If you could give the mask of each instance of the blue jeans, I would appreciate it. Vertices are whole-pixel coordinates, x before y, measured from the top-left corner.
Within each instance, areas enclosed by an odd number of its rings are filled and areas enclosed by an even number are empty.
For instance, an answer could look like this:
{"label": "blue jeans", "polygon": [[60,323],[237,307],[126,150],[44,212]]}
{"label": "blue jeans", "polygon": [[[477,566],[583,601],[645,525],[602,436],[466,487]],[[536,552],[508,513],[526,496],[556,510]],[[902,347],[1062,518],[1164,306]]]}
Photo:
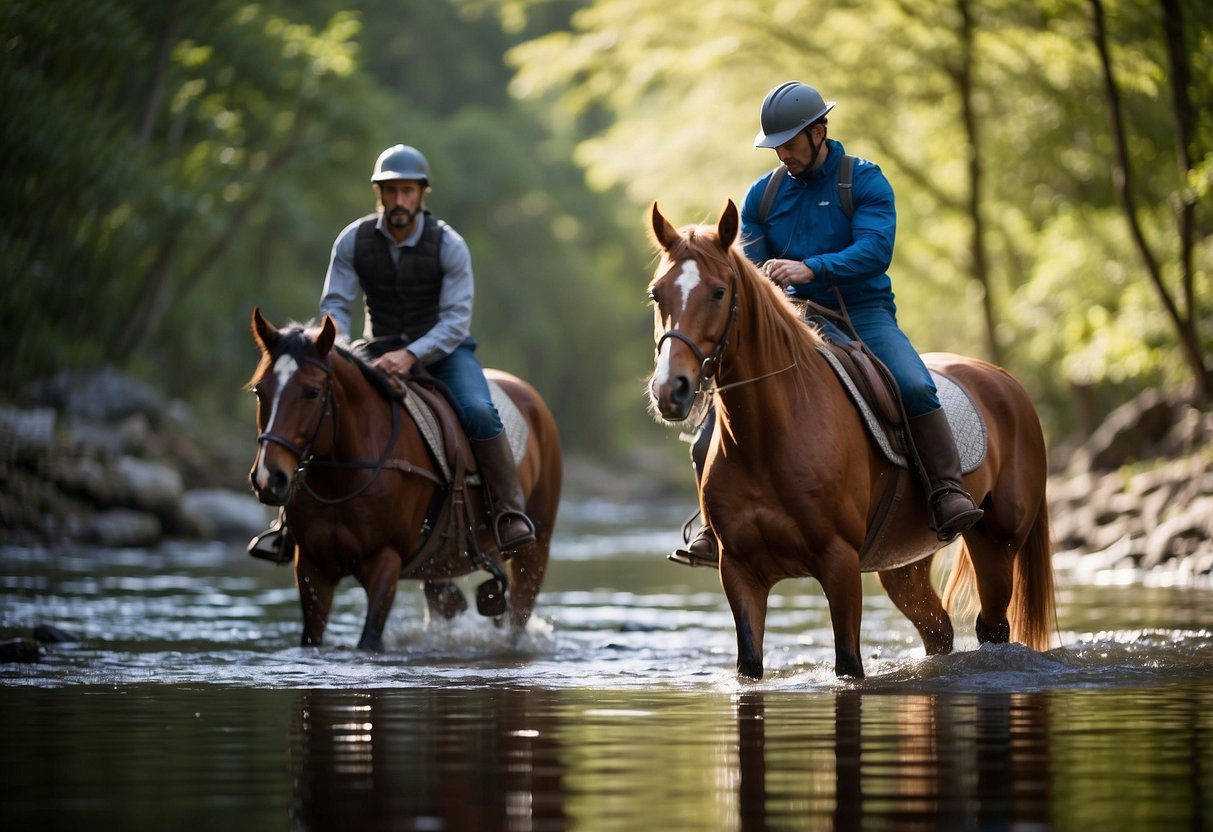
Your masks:
{"label": "blue jeans", "polygon": [[941,407],[933,379],[919,355],[907,337],[897,325],[895,307],[890,304],[847,309],[858,335],[878,358],[887,366],[900,388],[907,416],[911,418],[928,413]]}
{"label": "blue jeans", "polygon": [[472,440],[482,440],[496,437],[503,429],[503,424],[493,403],[483,369],[475,353],[477,342],[472,338],[468,338],[449,355],[426,366],[426,370],[449,389],[460,421]]}

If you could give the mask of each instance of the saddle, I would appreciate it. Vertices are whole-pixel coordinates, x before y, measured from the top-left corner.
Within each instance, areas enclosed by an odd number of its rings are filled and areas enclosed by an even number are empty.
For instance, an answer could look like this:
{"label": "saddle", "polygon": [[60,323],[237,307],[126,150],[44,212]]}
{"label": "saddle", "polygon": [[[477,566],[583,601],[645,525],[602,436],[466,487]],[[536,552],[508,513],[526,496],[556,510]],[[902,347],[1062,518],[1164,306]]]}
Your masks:
{"label": "saddle", "polygon": [[[422,529],[420,547],[406,556],[402,574],[422,569],[450,553],[466,553],[476,566],[496,575],[500,570],[496,562],[503,559],[489,521],[487,501],[481,488],[482,482],[468,436],[459,420],[448,391],[439,381],[425,374],[415,374],[406,379],[397,394],[398,401],[411,415],[424,439],[431,458],[440,473],[437,482],[440,487],[428,511]],[[528,427],[516,404],[499,386],[490,381],[489,385],[494,404],[500,414],[516,460],[524,455],[528,438]]]}
{"label": "saddle", "polygon": [[[880,545],[889,521],[904,493],[910,472],[923,482],[924,494],[930,491],[926,476],[913,445],[899,387],[885,364],[859,338],[850,338],[838,324],[843,324],[850,328],[849,321],[831,310],[809,302],[800,302],[802,319],[816,327],[822,337],[818,350],[830,365],[857,408],[868,431],[889,462],[896,466],[897,473],[890,481],[883,492],[860,553],[861,559]],[[942,405],[956,441],[963,474],[979,468],[986,457],[987,436],[984,420],[965,390],[953,380],[930,369]]]}

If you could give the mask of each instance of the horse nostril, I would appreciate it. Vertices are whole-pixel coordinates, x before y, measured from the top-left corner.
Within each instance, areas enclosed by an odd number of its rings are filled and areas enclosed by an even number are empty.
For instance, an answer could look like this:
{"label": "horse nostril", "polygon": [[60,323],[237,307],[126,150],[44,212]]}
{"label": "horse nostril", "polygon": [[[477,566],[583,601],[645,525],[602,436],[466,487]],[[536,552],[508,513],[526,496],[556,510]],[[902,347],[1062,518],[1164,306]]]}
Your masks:
{"label": "horse nostril", "polygon": [[675,381],[674,385],[673,398],[680,403],[685,403],[693,396],[693,390],[689,378],[684,375],[679,375]]}

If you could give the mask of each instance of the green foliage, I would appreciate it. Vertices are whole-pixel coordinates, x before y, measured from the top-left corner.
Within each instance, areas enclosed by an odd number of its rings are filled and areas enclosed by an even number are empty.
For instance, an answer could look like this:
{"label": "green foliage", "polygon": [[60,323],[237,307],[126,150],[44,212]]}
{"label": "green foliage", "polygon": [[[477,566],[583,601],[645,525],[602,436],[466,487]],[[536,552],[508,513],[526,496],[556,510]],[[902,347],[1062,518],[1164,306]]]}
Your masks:
{"label": "green foliage", "polygon": [[[637,203],[658,199],[668,214],[687,222],[714,217],[726,197],[741,199],[752,180],[777,162],[772,154],[751,148],[759,104],[769,88],[792,77],[815,85],[839,105],[830,115],[830,134],[883,167],[897,191],[900,225],[893,273],[902,323],[920,349],[982,353],[985,334],[980,286],[970,279],[972,220],[967,204],[971,148],[961,117],[962,7],[972,13],[973,104],[984,179],[979,196],[990,260],[997,337],[1011,367],[1033,391],[1058,433],[1078,427],[1069,402],[1071,389],[1097,387],[1122,396],[1151,385],[1177,385],[1189,378],[1174,330],[1133,246],[1113,185],[1114,146],[1109,132],[1102,71],[1092,40],[1091,5],[1085,0],[974,0],[916,6],[898,0],[736,4],[722,0],[669,0],[659,14],[645,14],[640,0],[594,0],[573,17],[571,26],[524,43],[510,53],[516,95],[552,103],[581,130],[576,158],[586,166],[591,184],[624,187]],[[1213,11],[1207,4],[1184,0],[1185,45],[1192,68],[1191,96],[1198,111],[1190,148],[1197,167],[1186,182],[1177,163],[1161,5],[1135,0],[1105,2],[1113,45],[1113,63],[1128,127],[1135,195],[1150,246],[1164,261],[1169,293],[1182,299],[1173,208],[1184,187],[1199,197],[1194,302],[1207,356],[1213,355],[1213,296],[1210,291],[1213,203],[1209,196],[1213,151]]]}
{"label": "green foliage", "polygon": [[[530,379],[553,405],[570,447],[613,450],[655,430],[644,411],[642,380],[651,367],[651,321],[642,293],[652,271],[643,213],[653,199],[680,222],[712,219],[777,160],[752,148],[758,104],[771,86],[792,77],[818,85],[837,104],[830,133],[883,167],[896,188],[901,223],[893,275],[903,324],[919,348],[981,353],[986,336],[981,292],[972,277],[969,154],[958,84],[965,44],[960,2],[917,6],[900,0],[736,3],[725,0],[669,0],[658,8],[639,0],[366,0],[344,5],[325,0],[0,0],[0,203],[1,323],[11,337],[2,380],[7,397],[56,370],[116,364],[219,416],[252,419],[241,389],[256,356],[246,328],[253,304],[277,322],[314,316],[331,243],[342,226],[374,207],[368,172],[379,150],[402,140],[423,149],[435,170],[431,208],[468,238],[477,275],[476,331],[483,361]],[[1117,202],[1101,67],[1091,40],[1090,0],[971,0],[973,95],[998,341],[1059,432],[1074,428],[1073,390],[1106,404],[1147,385],[1184,383],[1186,374],[1172,327],[1146,278]],[[1196,200],[1193,312],[1205,349],[1213,353],[1213,6],[1181,0],[1195,114],[1186,177],[1178,165],[1161,5],[1143,0],[1106,0],[1113,64],[1122,97],[1141,224],[1185,313],[1174,209],[1182,197]]]}
{"label": "green foliage", "polygon": [[590,194],[566,144],[550,134],[533,111],[510,100],[502,55],[513,42],[491,10],[450,4],[365,0],[348,9],[326,0],[239,0],[44,0],[38,3],[6,2],[0,9],[5,55],[0,63],[3,175],[0,184],[4,327],[12,336],[3,381],[10,397],[26,382],[63,370],[112,364],[138,374],[214,416],[251,421],[251,403],[239,392],[255,361],[247,320],[254,304],[277,322],[314,317],[332,240],[345,224],[373,208],[369,169],[381,148],[403,140],[423,148],[436,170],[432,207],[469,239],[479,280],[475,327],[485,363],[509,369],[535,383],[556,408],[569,443],[611,449],[647,420],[635,382],[649,359],[641,289],[616,282],[643,269],[644,252],[617,223],[615,197]]}

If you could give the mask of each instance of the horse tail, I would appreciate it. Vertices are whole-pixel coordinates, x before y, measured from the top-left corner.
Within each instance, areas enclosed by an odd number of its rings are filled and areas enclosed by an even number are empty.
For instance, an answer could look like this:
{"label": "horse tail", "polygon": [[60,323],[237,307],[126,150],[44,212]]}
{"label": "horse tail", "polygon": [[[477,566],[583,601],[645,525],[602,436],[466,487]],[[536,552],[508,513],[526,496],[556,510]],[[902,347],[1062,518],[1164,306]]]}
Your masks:
{"label": "horse tail", "polygon": [[949,575],[941,599],[946,610],[954,616],[970,619],[978,613],[979,603],[976,592],[976,577],[967,543],[961,537],[956,558]]}
{"label": "horse tail", "polygon": [[1036,519],[1024,544],[1017,555],[1014,566],[1014,582],[1010,607],[1008,611],[1012,639],[1039,651],[1050,649],[1056,628],[1056,616],[1050,521],[1047,501],[1042,499]]}
{"label": "horse tail", "polygon": [[[1012,593],[1007,613],[1011,639],[1041,652],[1051,647],[1056,624],[1054,585],[1050,523],[1047,504],[1043,500],[1026,540],[1014,560]],[[976,589],[976,575],[967,543],[961,537],[957,555],[942,594],[942,604],[954,617],[971,618],[979,612],[980,602]]]}

